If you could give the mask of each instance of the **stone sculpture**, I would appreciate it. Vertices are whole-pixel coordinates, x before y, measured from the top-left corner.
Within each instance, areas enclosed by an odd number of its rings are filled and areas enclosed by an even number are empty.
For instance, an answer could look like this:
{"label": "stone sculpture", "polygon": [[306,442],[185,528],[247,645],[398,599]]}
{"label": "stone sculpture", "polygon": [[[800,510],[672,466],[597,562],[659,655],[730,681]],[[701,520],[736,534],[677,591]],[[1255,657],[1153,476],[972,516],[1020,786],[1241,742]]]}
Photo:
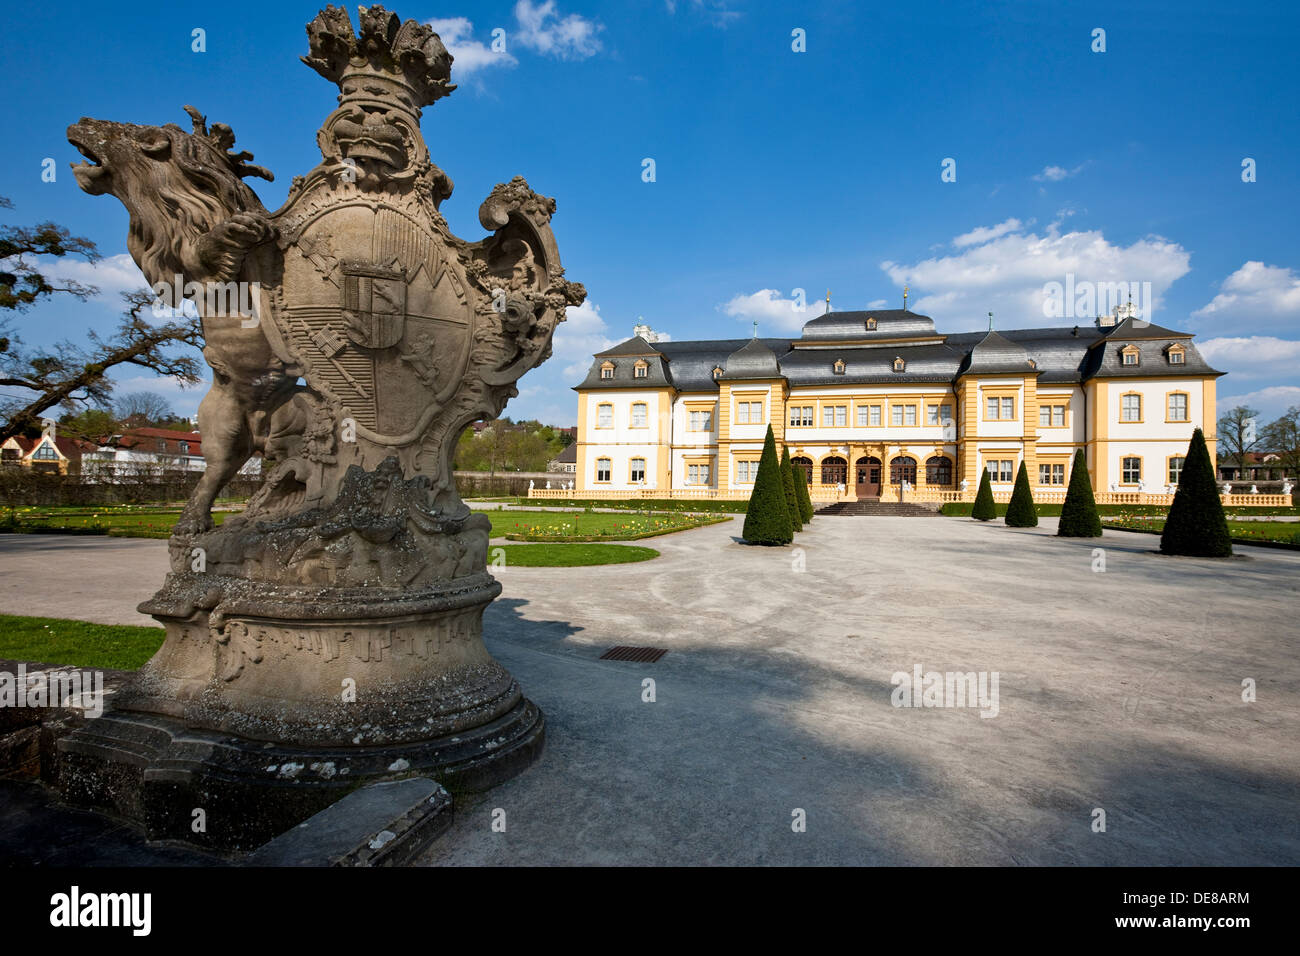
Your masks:
{"label": "stone sculpture", "polygon": [[[541,749],[542,715],[482,644],[481,615],[501,589],[485,568],[490,523],[458,498],[451,461],[459,435],[470,422],[498,417],[521,375],[549,357],[554,329],[586,291],[565,278],[549,223],[557,205],[518,178],[494,188],[478,210],[488,237],[472,243],[453,236],[439,210],[453,182],[430,158],[419,127],[423,108],[452,92],[450,55],[431,28],[374,6],[360,9],[357,31],[344,10],[329,5],[309,23],[307,65],[340,88],[338,104],[316,134],[323,161],[295,180],[281,209],[269,213],[243,179],[273,176],[234,148],[234,131],[188,107],[192,130],[81,119],[67,134],[88,161],[73,167],[82,190],[118,197],[131,213],[130,253],[156,290],[251,288],[251,308],[230,312],[197,297],[214,384],[198,411],[207,469],[170,540],[171,572],[161,590],[140,607],[166,626],[166,643],[119,698],[115,713],[61,741],[65,791],[125,811],[150,800],[110,793],[105,781],[122,738],[149,738],[136,784],[147,790],[151,769],[169,766],[176,806],[196,806],[199,791],[262,793],[270,785],[320,792],[262,827],[246,826],[211,842],[240,846],[338,796],[333,790],[367,776],[409,767],[485,786],[524,766]],[[265,482],[243,512],[214,529],[210,511],[215,496],[255,451],[265,455]],[[225,735],[207,759],[177,760],[195,732]],[[163,811],[140,811],[157,835],[177,836]]]}

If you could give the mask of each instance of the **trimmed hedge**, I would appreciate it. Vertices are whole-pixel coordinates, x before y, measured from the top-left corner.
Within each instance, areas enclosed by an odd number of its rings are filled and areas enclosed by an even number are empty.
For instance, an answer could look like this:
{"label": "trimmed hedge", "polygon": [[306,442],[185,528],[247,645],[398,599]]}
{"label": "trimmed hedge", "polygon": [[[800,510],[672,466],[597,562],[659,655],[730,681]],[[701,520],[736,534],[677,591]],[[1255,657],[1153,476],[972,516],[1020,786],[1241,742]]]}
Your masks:
{"label": "trimmed hedge", "polygon": [[1012,495],[1005,514],[1005,525],[1013,527],[1037,527],[1038,519],[1029,482],[1026,463],[1022,459],[1017,474]]}
{"label": "trimmed hedge", "polygon": [[1161,537],[1160,551],[1165,554],[1210,557],[1226,557],[1232,555],[1232,542],[1219,494],[1218,486],[1202,430],[1197,428],[1193,433],[1180,479]]}
{"label": "trimmed hedge", "polygon": [[992,492],[989,472],[986,468],[982,470],[980,483],[975,501],[970,513],[972,518],[982,521],[992,520],[997,515],[997,511]]}
{"label": "trimmed hedge", "polygon": [[787,512],[790,518],[792,531],[796,533],[802,530],[802,516],[795,488],[791,462],[788,447],[784,447],[782,454],[780,466],[782,480],[787,506]]}
{"label": "trimmed hedge", "polygon": [[745,543],[756,545],[782,545],[792,543],[793,532],[786,502],[784,487],[772,429],[769,424],[758,470],[746,513],[742,536]]}
{"label": "trimmed hedge", "polygon": [[1065,500],[1061,507],[1057,535],[1069,537],[1101,537],[1102,528],[1083,450],[1077,449],[1073,460],[1070,480]]}
{"label": "trimmed hedge", "polygon": [[811,500],[807,484],[807,477],[803,468],[792,468],[795,484],[796,494],[798,498],[802,522],[806,524],[810,523],[814,516],[815,510]]}

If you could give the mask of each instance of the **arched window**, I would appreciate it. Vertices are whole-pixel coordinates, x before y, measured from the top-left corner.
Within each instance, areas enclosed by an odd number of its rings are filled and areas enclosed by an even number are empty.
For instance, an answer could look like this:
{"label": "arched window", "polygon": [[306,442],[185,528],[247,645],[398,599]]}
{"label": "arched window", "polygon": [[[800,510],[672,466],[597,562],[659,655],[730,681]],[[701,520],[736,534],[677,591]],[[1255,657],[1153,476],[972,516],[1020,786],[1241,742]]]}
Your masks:
{"label": "arched window", "polygon": [[951,485],[953,476],[952,463],[949,458],[941,456],[933,456],[926,460],[926,483],[930,485]]}
{"label": "arched window", "polygon": [[792,466],[804,469],[807,484],[811,485],[813,480],[813,463],[810,458],[799,456],[791,459]]}
{"label": "arched window", "polygon": [[845,483],[847,478],[847,462],[844,458],[833,456],[823,460],[821,464],[821,477],[823,485],[837,485]]}
{"label": "arched window", "polygon": [[907,456],[901,456],[893,459],[890,464],[890,484],[899,485],[905,480],[915,485],[917,474],[917,463],[915,459]]}

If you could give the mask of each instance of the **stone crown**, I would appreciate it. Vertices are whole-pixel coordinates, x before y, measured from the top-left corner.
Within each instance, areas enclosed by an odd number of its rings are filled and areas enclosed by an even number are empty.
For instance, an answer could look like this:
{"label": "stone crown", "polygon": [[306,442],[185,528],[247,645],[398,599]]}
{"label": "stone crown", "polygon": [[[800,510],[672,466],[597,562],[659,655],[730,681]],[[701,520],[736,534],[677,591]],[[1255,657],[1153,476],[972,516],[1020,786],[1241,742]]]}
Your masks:
{"label": "stone crown", "polygon": [[311,52],[301,60],[324,77],[338,84],[342,92],[341,103],[353,100],[393,101],[415,112],[451,92],[457,87],[449,82],[452,56],[431,28],[412,19],[404,22],[381,6],[358,7],[359,33],[355,33],[345,8],[328,5],[306,26]]}

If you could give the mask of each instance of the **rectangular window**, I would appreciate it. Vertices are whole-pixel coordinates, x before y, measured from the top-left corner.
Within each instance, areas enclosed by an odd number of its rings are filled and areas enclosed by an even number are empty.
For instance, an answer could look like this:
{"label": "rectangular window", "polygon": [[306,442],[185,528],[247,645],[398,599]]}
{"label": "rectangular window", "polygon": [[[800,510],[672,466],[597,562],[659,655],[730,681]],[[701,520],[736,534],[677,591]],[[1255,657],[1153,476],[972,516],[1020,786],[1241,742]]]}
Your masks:
{"label": "rectangular window", "polygon": [[648,367],[643,365],[639,365],[634,368],[634,378],[646,378],[648,375]]}
{"label": "rectangular window", "polygon": [[1140,482],[1142,477],[1141,469],[1142,461],[1140,457],[1126,457],[1122,459],[1122,482],[1125,484],[1136,484]]}
{"label": "rectangular window", "polygon": [[632,427],[647,427],[647,405],[644,403],[634,403],[632,407],[631,423]]}
{"label": "rectangular window", "polygon": [[855,423],[857,427],[867,427],[869,420],[869,406],[859,404],[856,408],[856,418]]}
{"label": "rectangular window", "polygon": [[602,380],[609,380],[613,378],[614,370],[612,367],[605,367],[601,369],[600,376]]}
{"label": "rectangular window", "polygon": [[929,426],[934,426],[939,424],[939,406],[930,404],[926,406],[926,424]]}
{"label": "rectangular window", "polygon": [[630,479],[632,483],[640,483],[645,481],[646,463],[644,458],[632,458],[630,464]]}
{"label": "rectangular window", "polygon": [[610,459],[606,458],[597,459],[596,481],[601,482],[610,482],[612,471]]}
{"label": "rectangular window", "polygon": [[893,405],[891,408],[891,425],[895,427],[901,427],[903,423],[903,407],[900,405]]}
{"label": "rectangular window", "polygon": [[1180,351],[1171,351],[1168,355],[1169,364],[1183,364],[1184,360],[1184,353]]}
{"label": "rectangular window", "polygon": [[613,428],[613,406],[605,404],[598,406],[598,420],[597,427],[602,428]]}
{"label": "rectangular window", "polygon": [[1013,460],[991,460],[986,461],[986,467],[989,473],[991,482],[995,482],[1010,483],[1013,479],[1013,467],[1015,463]]}
{"label": "rectangular window", "polygon": [[1122,396],[1122,403],[1121,422],[1140,422],[1142,419],[1141,408],[1141,395],[1130,393]]}
{"label": "rectangular window", "polygon": [[829,405],[823,406],[822,427],[847,427],[847,414],[848,406],[844,405]]}
{"label": "rectangular window", "polygon": [[761,401],[739,401],[737,405],[736,424],[761,424],[764,420]]}
{"label": "rectangular window", "polygon": [[1139,354],[1135,351],[1123,352],[1122,363],[1125,366],[1134,366],[1138,365]]}
{"label": "rectangular window", "polygon": [[789,415],[789,425],[792,427],[812,427],[814,423],[814,406],[790,406]]}
{"label": "rectangular window", "polygon": [[908,405],[904,407],[904,424],[907,426],[915,426],[917,423],[917,409],[915,405]]}
{"label": "rectangular window", "polygon": [[753,483],[756,479],[759,465],[759,461],[739,461],[737,464],[737,480],[741,483]]}
{"label": "rectangular window", "polygon": [[995,397],[986,397],[986,420],[1015,420],[1015,400],[1013,396]]}
{"label": "rectangular window", "polygon": [[1187,421],[1188,407],[1188,395],[1181,393],[1173,393],[1168,396],[1168,418],[1170,421],[1181,422]]}
{"label": "rectangular window", "polygon": [[1185,462],[1185,458],[1181,456],[1176,456],[1169,459],[1168,472],[1168,483],[1172,485],[1178,485]]}
{"label": "rectangular window", "polygon": [[708,410],[694,410],[689,412],[689,429],[692,431],[712,431],[712,412]]}
{"label": "rectangular window", "polygon": [[1001,397],[1001,418],[1005,420],[1010,420],[1015,418],[1014,407],[1014,397]]}
{"label": "rectangular window", "polygon": [[877,405],[870,406],[869,421],[869,425],[873,427],[879,427],[881,424],[881,406]]}
{"label": "rectangular window", "polygon": [[1039,464],[1039,485],[1063,485],[1065,482],[1065,464]]}
{"label": "rectangular window", "polygon": [[1063,427],[1065,424],[1065,413],[1066,407],[1063,405],[1040,405],[1039,412],[1039,425],[1042,427]]}
{"label": "rectangular window", "polygon": [[692,464],[688,466],[688,478],[687,483],[691,485],[708,485],[710,482],[710,466],[707,464]]}

